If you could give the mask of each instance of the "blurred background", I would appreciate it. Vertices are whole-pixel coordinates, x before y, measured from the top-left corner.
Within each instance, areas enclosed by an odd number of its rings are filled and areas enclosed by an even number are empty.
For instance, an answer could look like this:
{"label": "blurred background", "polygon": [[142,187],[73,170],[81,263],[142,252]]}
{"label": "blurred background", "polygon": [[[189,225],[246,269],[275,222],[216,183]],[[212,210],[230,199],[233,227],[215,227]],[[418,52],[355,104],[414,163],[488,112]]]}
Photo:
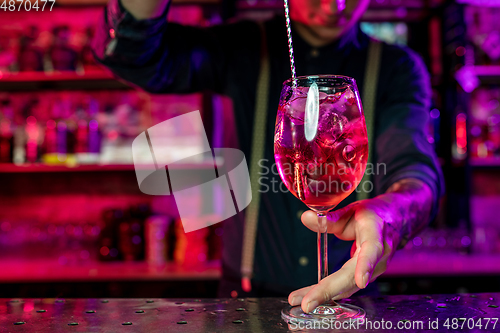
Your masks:
{"label": "blurred background", "polygon": [[[184,235],[174,203],[170,197],[147,196],[139,191],[132,161],[131,141],[145,129],[170,117],[200,109],[212,147],[220,146],[234,135],[216,120],[231,114],[231,100],[208,92],[189,95],[150,95],[120,81],[94,62],[89,42],[107,0],[58,0],[51,11],[0,11],[0,297],[215,297],[220,274],[221,224]],[[363,19],[362,29],[371,36],[386,42],[409,46],[421,54],[431,74],[433,92],[428,141],[434,144],[446,178],[447,194],[441,201],[439,214],[431,226],[396,254],[387,272],[378,279],[382,294],[416,294],[500,291],[500,139],[500,1],[373,0]],[[284,14],[281,0],[174,0],[169,20],[189,25],[208,26],[234,19],[264,19]],[[208,168],[214,165],[198,163],[184,168]]]}

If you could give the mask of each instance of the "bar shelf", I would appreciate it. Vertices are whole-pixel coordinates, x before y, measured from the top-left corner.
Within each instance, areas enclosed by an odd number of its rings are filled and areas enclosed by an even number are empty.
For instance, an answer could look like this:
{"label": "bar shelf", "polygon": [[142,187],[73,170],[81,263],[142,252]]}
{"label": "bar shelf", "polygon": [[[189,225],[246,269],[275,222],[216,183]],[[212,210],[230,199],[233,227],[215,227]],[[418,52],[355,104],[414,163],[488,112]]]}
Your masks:
{"label": "bar shelf", "polygon": [[45,72],[29,72],[7,73],[0,73],[0,82],[38,82],[61,81],[74,81],[97,80],[115,80],[114,76],[109,71],[101,70],[97,70],[84,73],[80,73],[72,71],[47,73]]}
{"label": "bar shelf", "polygon": [[495,167],[500,167],[500,157],[488,157],[484,158],[470,158],[469,162],[470,166],[475,167],[486,167],[486,168],[490,167],[494,168]]}
{"label": "bar shelf", "polygon": [[[96,5],[106,5],[108,1],[109,0],[58,0],[57,5],[65,6],[70,5],[81,5],[85,6]],[[221,0],[173,0],[174,5],[175,4],[192,4],[207,5],[220,4]]]}
{"label": "bar shelf", "polygon": [[111,72],[103,70],[95,70],[84,73],[72,72],[56,72],[52,73],[40,72],[26,72],[10,73],[0,72],[0,91],[21,91],[54,90],[91,90],[114,89],[132,89],[129,85],[115,77]]}
{"label": "bar shelf", "polygon": [[381,277],[397,277],[406,276],[410,277],[423,276],[465,276],[500,275],[500,254],[481,254],[475,253],[471,254],[428,252],[423,251],[419,252],[407,253],[403,250],[396,253],[390,263],[387,270]]}
{"label": "bar shelf", "polygon": [[479,77],[500,77],[500,65],[478,65],[474,66],[474,73]]}
{"label": "bar shelf", "polygon": [[[80,165],[72,167],[64,165],[26,164],[28,165],[17,165],[9,163],[0,163],[0,173],[40,173],[63,172],[95,172],[110,171],[108,172],[117,171],[134,171],[134,165],[123,164],[107,165]],[[180,165],[170,166],[169,169],[174,168],[180,170],[214,169],[214,162],[201,162],[203,163],[184,164]]]}
{"label": "bar shelf", "polygon": [[53,282],[95,282],[118,281],[169,281],[190,280],[194,281],[199,280],[219,280],[221,275],[220,262],[215,260],[197,264],[194,266],[184,266],[171,262],[161,265],[154,265],[143,261],[131,262],[92,262],[70,265],[61,265],[55,260],[1,260],[0,264],[2,267],[2,272],[0,275],[0,283],[30,283]]}

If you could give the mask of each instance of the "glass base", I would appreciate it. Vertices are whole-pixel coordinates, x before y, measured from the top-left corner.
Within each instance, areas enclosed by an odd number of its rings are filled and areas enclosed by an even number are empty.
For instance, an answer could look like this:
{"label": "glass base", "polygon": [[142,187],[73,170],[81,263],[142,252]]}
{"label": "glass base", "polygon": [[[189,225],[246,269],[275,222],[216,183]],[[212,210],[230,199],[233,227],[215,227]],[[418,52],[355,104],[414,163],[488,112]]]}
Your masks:
{"label": "glass base", "polygon": [[310,313],[304,313],[301,308],[301,306],[288,306],[282,310],[282,318],[289,323],[293,324],[303,322],[301,323],[312,322],[325,322],[325,318],[327,322],[340,321],[355,321],[364,320],[366,313],[362,308],[349,304],[332,302],[331,304],[324,304],[320,305]]}

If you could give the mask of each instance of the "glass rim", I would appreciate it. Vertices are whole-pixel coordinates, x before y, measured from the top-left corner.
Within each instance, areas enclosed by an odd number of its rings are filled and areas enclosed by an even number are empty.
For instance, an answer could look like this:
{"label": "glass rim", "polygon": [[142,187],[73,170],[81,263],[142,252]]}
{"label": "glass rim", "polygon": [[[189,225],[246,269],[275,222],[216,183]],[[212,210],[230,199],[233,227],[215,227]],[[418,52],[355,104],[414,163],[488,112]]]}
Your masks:
{"label": "glass rim", "polygon": [[[334,79],[336,78],[341,79],[345,79],[352,82],[352,84],[356,85],[356,81],[354,78],[346,76],[341,75],[325,74],[322,74],[318,75],[310,75],[298,76],[294,79],[297,81],[299,80],[310,79],[333,78]],[[290,78],[283,82],[283,85],[288,85],[292,82],[293,78]]]}

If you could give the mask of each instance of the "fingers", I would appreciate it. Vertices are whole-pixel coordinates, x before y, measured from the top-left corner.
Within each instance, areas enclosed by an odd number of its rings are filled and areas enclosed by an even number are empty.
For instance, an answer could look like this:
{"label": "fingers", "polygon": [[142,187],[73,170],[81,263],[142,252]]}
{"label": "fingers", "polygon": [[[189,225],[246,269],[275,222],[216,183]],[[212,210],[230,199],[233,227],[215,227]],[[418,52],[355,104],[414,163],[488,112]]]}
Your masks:
{"label": "fingers", "polygon": [[300,305],[304,296],[316,285],[312,285],[312,286],[305,287],[295,291],[289,294],[288,301],[291,306],[295,306]]}
{"label": "fingers", "polygon": [[370,280],[374,270],[377,264],[383,256],[384,252],[383,225],[384,221],[377,215],[369,211],[362,211],[358,212],[360,216],[356,216],[356,220],[358,221],[356,228],[356,242],[359,252],[357,258],[357,262],[355,274],[355,280],[358,287],[362,289],[366,287]]}
{"label": "fingers", "polygon": [[315,232],[317,232],[318,228],[318,219],[317,215],[314,211],[310,210],[308,210],[302,214],[301,219],[302,222],[306,227]]}
{"label": "fingers", "polygon": [[394,244],[392,240],[392,239],[385,237],[384,244],[384,252],[381,259],[379,261],[377,265],[373,271],[371,281],[373,280],[385,272],[387,268],[387,266],[392,257],[394,253]]}
{"label": "fingers", "polygon": [[[297,290],[290,294],[289,299],[290,305],[294,306],[301,305],[302,310],[306,313],[311,312],[314,308],[331,300],[337,300],[349,297],[360,289],[354,279],[355,271],[357,264],[357,258],[352,258],[338,271],[324,279],[318,284]],[[379,262],[376,266],[370,281],[373,281],[378,276],[384,272],[387,266],[387,260],[385,259]]]}
{"label": "fingers", "polygon": [[[293,306],[301,305],[303,311],[307,313],[313,310],[317,306],[331,300],[336,300],[348,297],[360,289],[360,284],[355,277],[359,268],[363,265],[360,261],[360,257],[364,252],[379,251],[370,249],[370,241],[365,241],[362,246],[355,251],[354,257],[347,261],[341,269],[324,279],[318,284],[303,288],[295,291],[290,294],[288,298],[289,304]],[[374,267],[365,278],[363,276],[361,285],[365,288],[369,282],[374,280],[386,270],[387,264],[391,251],[389,246],[385,242],[384,252],[381,259],[376,259],[378,261]],[[369,261],[374,259],[366,257]]]}
{"label": "fingers", "polygon": [[[350,296],[359,289],[354,282],[354,275],[357,258],[353,258],[346,262],[346,264],[341,269],[320,281],[320,283],[314,286],[309,287],[305,296],[303,296],[301,303],[302,310],[307,313],[311,311],[319,305],[332,300],[344,298]],[[295,292],[298,296],[308,288],[304,288]]]}
{"label": "fingers", "polygon": [[[298,290],[291,294],[289,298],[290,304],[295,305],[300,302],[302,309],[308,313],[318,305],[328,301],[348,297],[358,290],[364,288],[373,280],[386,270],[387,263],[393,251],[394,246],[392,239],[396,236],[384,235],[388,233],[384,228],[386,221],[381,217],[386,215],[380,213],[380,205],[376,202],[371,202],[367,200],[349,205],[344,208],[328,214],[328,232],[343,240],[355,240],[351,253],[352,257],[340,270],[329,276],[316,285]],[[317,231],[318,227],[317,215],[311,210],[302,214],[302,221],[310,230]]]}
{"label": "fingers", "polygon": [[356,242],[353,242],[352,247],[351,245],[350,256],[351,258],[358,254],[359,252],[357,245],[356,247]]}
{"label": "fingers", "polygon": [[360,249],[357,259],[357,263],[355,271],[355,278],[356,284],[360,289],[364,289],[368,284],[370,280],[374,270],[383,253],[383,248],[377,240],[369,240],[362,243]]}

